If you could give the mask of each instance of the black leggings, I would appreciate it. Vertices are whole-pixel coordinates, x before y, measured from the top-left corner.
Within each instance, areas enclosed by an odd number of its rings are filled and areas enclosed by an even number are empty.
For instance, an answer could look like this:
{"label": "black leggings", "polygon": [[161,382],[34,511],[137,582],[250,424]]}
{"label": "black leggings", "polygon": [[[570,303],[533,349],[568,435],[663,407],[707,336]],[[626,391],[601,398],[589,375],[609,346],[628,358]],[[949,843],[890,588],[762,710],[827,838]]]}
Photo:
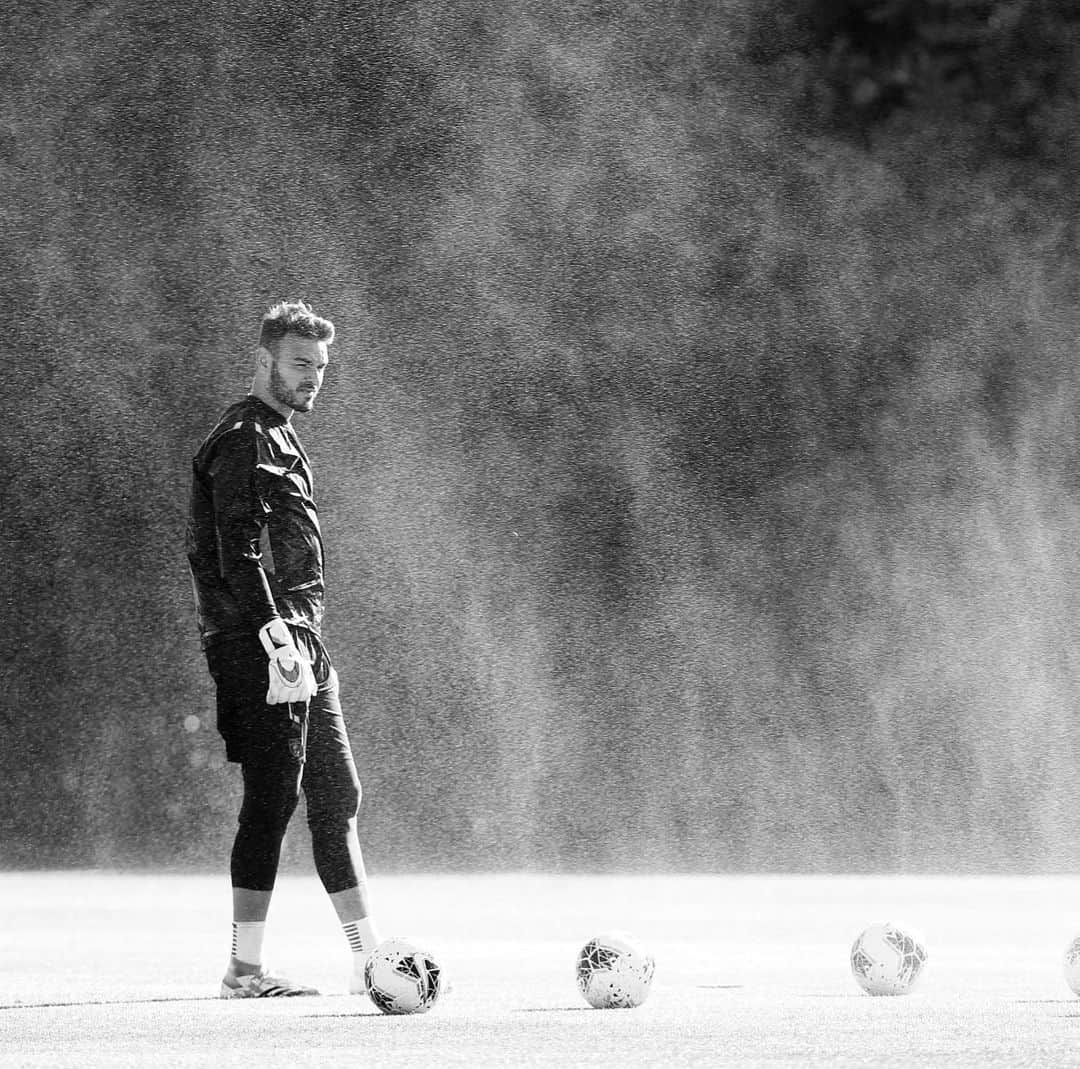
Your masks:
{"label": "black leggings", "polygon": [[320,641],[302,630],[296,634],[298,643],[311,656],[319,689],[305,712],[299,705],[266,705],[267,659],[259,643],[232,643],[227,653],[215,648],[207,654],[218,689],[218,727],[225,739],[228,758],[241,764],[244,792],[231,858],[232,886],[270,892],[275,884],[284,834],[298,803],[300,790],[304,791],[316,870],[328,894],[357,886],[364,871],[355,828],[362,791],[340,705],[338,678]]}

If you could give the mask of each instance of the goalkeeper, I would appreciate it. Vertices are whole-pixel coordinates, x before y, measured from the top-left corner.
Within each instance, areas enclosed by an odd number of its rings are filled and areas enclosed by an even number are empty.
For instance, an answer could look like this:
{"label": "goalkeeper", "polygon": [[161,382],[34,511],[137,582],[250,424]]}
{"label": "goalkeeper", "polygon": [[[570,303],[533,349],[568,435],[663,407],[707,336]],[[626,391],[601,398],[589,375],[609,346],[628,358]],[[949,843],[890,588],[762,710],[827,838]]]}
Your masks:
{"label": "goalkeeper", "polygon": [[244,794],[231,856],[233,926],[231,955],[220,989],[223,998],[313,995],[319,992],[274,974],[263,963],[263,939],[284,833],[304,789],[315,865],[344,930],[353,955],[352,993],[363,991],[363,964],[377,940],[370,915],[365,871],[356,829],[361,789],[340,705],[338,677],[321,638],[324,596],[323,549],[309,461],[291,423],[293,412],[310,412],[321,386],[335,327],[302,302],[283,302],[270,309],[262,321],[250,394],[227,409],[195,455],[186,546],[193,579],[201,643],[216,687],[217,723],[229,761],[240,764]]}

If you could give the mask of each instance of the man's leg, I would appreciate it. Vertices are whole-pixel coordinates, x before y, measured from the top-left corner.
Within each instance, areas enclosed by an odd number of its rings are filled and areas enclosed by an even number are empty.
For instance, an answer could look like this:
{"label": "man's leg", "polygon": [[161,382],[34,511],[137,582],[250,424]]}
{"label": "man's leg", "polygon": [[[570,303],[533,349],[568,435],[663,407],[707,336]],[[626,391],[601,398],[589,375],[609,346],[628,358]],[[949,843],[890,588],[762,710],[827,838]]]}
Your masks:
{"label": "man's leg", "polygon": [[[264,714],[272,730],[260,736],[246,750],[242,764],[244,795],[231,857],[231,872],[233,911],[233,941],[230,959],[222,985],[221,997],[258,997],[316,994],[315,990],[266,973],[262,953],[265,924],[276,879],[284,834],[298,802],[303,763],[302,737],[298,727],[284,727],[279,721],[289,713],[285,708],[266,707]],[[300,739],[300,746],[289,742],[292,735]]]}
{"label": "man's leg", "polygon": [[303,782],[316,869],[332,903],[352,951],[354,964],[351,991],[362,991],[363,963],[379,939],[372,920],[366,872],[357,831],[357,816],[361,795],[361,788],[340,705],[337,674],[332,669],[311,703],[308,742],[308,759]]}
{"label": "man's leg", "polygon": [[218,729],[225,743],[227,760],[240,765],[243,778],[243,797],[230,862],[233,916],[232,948],[221,990],[222,997],[247,997],[315,992],[266,976],[261,953],[266,919],[277,873],[282,840],[297,803],[303,766],[305,721],[292,715],[288,705],[266,705],[267,659],[256,635],[212,645],[207,650],[208,667],[216,686]]}
{"label": "man's leg", "polygon": [[301,766],[297,761],[284,761],[271,751],[252,755],[242,766],[244,793],[230,863],[233,912],[233,942],[229,970],[233,976],[257,973],[262,965],[262,947],[265,924],[275,883],[284,835],[298,800]]}

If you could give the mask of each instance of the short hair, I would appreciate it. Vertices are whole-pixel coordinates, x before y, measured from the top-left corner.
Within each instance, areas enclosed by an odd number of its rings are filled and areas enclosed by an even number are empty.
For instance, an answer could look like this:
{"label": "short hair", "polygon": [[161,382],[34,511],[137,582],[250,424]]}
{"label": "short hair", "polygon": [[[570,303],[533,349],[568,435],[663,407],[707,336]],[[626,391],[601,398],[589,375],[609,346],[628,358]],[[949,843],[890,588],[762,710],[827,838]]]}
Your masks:
{"label": "short hair", "polygon": [[329,320],[317,315],[308,304],[300,300],[286,300],[273,305],[262,317],[259,340],[259,346],[276,353],[276,343],[289,334],[321,341],[328,345],[332,343],[335,333],[334,324]]}

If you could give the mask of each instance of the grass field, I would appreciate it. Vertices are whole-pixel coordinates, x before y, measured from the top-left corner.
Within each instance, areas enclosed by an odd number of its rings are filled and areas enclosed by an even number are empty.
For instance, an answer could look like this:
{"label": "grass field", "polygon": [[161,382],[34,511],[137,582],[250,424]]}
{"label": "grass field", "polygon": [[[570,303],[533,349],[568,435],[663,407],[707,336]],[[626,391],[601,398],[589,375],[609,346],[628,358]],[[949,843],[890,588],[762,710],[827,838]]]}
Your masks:
{"label": "grass field", "polygon": [[[364,998],[346,995],[349,959],[333,913],[313,875],[282,877],[270,917],[266,959],[282,971],[321,987],[324,998],[224,1003],[214,998],[228,946],[228,890],[223,877],[95,872],[0,874],[0,1066],[357,1066],[885,1066],[1080,1066],[1080,1003],[1064,982],[1061,963],[1064,947],[1080,929],[1080,878],[561,876],[528,875],[374,877],[372,883],[383,933],[411,936],[431,948],[453,979],[453,989],[424,1017],[384,1017]],[[595,931],[628,928],[655,953],[657,973],[649,1000],[636,1010],[593,1011],[577,993],[572,966],[577,948]],[[914,993],[902,998],[870,998],[857,989],[848,967],[848,950],[860,927],[883,918],[914,926],[925,938],[930,962]]]}

